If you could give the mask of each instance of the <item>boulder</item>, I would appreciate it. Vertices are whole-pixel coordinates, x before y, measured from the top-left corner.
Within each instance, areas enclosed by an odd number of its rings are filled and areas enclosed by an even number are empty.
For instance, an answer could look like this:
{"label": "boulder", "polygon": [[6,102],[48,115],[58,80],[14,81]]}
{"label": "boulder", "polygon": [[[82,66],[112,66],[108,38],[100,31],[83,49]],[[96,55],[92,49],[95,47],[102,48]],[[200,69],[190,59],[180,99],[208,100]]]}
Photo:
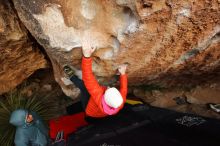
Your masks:
{"label": "boulder", "polygon": [[0,95],[12,89],[22,82],[25,79],[29,77],[32,73],[38,69],[47,67],[47,62],[43,55],[40,51],[38,45],[29,37],[28,32],[25,27],[20,21],[14,9],[12,4],[7,0],[0,0]]}
{"label": "boulder", "polygon": [[209,81],[211,82],[219,78],[220,72],[220,53],[219,49],[220,45],[220,1],[195,0],[118,0],[114,1],[102,0],[13,0],[14,5],[21,20],[35,38],[45,49],[52,63],[56,80],[67,95],[71,95],[72,88],[66,86],[72,86],[65,80],[66,76],[63,71],[63,66],[67,64],[73,67],[77,74],[80,76],[81,66],[81,48],[86,41],[90,40],[90,47],[96,47],[97,51],[93,55],[93,70],[100,83],[104,83],[113,85],[117,82],[116,70],[118,65],[124,63],[129,63],[128,74],[129,85],[156,85],[162,87],[171,87],[194,86]]}

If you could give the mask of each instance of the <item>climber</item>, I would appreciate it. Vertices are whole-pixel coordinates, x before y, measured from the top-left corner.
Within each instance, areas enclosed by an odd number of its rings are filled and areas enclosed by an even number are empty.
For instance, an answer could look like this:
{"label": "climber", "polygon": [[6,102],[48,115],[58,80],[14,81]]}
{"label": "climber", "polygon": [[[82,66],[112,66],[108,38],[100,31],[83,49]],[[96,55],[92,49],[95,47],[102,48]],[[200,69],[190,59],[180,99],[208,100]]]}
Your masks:
{"label": "climber", "polygon": [[35,112],[29,112],[28,110],[22,109],[18,109],[14,111],[13,111],[10,117],[10,121],[9,122],[16,127],[15,139],[14,140],[15,146],[45,146],[47,145],[49,141],[48,136],[48,131],[41,119]]}
{"label": "climber", "polygon": [[120,74],[120,93],[116,88],[112,87],[108,87],[100,86],[92,72],[92,60],[91,56],[92,54],[95,50],[95,48],[91,47],[92,48],[87,47],[89,48],[83,48],[82,50],[83,54],[82,61],[82,77],[83,81],[78,78],[77,76],[73,75],[71,77],[72,71],[71,73],[71,68],[67,66],[65,66],[64,70],[70,77],[71,75],[70,80],[80,89],[81,93],[81,99],[82,105],[85,110],[86,114],[87,117],[91,118],[95,118],[95,119],[108,116],[109,115],[114,115],[120,111],[123,107],[124,104],[126,100],[127,90],[127,77],[126,73],[127,65],[125,64],[118,66],[118,70]]}

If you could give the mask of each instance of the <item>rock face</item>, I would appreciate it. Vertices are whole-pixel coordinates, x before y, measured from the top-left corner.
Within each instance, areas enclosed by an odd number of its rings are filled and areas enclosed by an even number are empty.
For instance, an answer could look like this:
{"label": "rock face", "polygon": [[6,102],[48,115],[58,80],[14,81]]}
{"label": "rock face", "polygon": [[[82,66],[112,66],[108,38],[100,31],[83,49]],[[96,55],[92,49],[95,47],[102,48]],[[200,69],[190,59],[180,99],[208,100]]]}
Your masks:
{"label": "rock face", "polygon": [[94,72],[101,83],[115,84],[116,80],[116,69],[119,64],[128,63],[129,67],[128,71],[129,85],[144,85],[155,84],[162,87],[191,86],[206,82],[215,80],[220,74],[220,2],[216,0],[159,0],[155,1],[151,0],[117,0],[113,1],[105,0],[34,0],[30,1],[26,0],[13,0],[17,12],[21,20],[36,39],[45,49],[53,65],[56,80],[67,95],[71,95],[70,82],[66,80],[62,68],[64,64],[69,64],[80,74],[81,47],[83,46],[85,41],[90,40],[90,46],[98,48],[93,56],[94,60],[93,67]]}
{"label": "rock face", "polygon": [[189,103],[187,104],[206,105],[210,103],[214,103],[216,104],[220,103],[220,84],[218,81],[217,83],[207,84],[202,85],[187,91],[188,90],[182,89],[151,89],[137,88],[133,89],[133,94],[137,97],[142,98],[145,102],[158,107],[168,108],[182,104]]}
{"label": "rock face", "polygon": [[19,19],[12,7],[11,3],[7,0],[0,0],[0,94],[6,92],[15,87],[32,74],[37,69],[46,67],[46,61],[43,55],[39,52],[39,48],[28,38],[28,33],[25,28],[23,24],[21,24]]}

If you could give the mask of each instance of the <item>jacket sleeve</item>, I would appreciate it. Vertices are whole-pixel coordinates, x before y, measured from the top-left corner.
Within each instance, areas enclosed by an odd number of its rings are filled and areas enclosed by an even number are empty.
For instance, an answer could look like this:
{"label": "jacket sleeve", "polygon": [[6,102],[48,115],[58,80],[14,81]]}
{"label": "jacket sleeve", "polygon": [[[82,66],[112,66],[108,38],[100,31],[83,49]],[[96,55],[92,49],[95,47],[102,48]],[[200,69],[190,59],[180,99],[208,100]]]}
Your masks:
{"label": "jacket sleeve", "polygon": [[27,135],[23,132],[23,129],[18,129],[20,130],[16,130],[15,139],[14,140],[15,146],[29,146],[29,143]]}
{"label": "jacket sleeve", "polygon": [[120,75],[120,92],[123,98],[124,102],[126,101],[127,93],[127,75],[126,74],[124,75]]}
{"label": "jacket sleeve", "polygon": [[95,97],[100,97],[101,95],[102,93],[103,95],[103,90],[102,86],[100,86],[95,77],[92,71],[92,58],[87,58],[83,57],[82,60],[82,78],[86,87],[92,98],[94,98],[94,100],[96,103],[100,103],[101,102],[97,100],[101,100],[101,98],[97,98]]}
{"label": "jacket sleeve", "polygon": [[28,146],[30,145],[26,142],[22,141],[15,141],[15,146]]}

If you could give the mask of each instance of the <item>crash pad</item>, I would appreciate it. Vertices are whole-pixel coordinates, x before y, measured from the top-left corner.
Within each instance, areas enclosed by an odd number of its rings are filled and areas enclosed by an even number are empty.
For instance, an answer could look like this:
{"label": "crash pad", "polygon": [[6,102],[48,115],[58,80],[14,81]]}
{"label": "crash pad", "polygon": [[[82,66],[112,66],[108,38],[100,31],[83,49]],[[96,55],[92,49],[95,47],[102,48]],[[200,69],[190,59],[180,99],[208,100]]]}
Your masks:
{"label": "crash pad", "polygon": [[135,146],[147,146],[145,145],[156,146],[166,145],[173,146],[193,146],[197,145],[201,146],[206,145],[216,146],[220,144],[220,121],[216,119],[213,119],[191,114],[176,112],[171,110],[154,107],[146,104],[137,104],[133,105],[129,104],[125,104],[124,108],[116,115],[101,119],[94,123],[89,123],[89,125],[81,128],[75,132],[71,134],[68,138],[67,145],[70,146],[76,145],[79,146],[98,146],[102,145]]}
{"label": "crash pad", "polygon": [[64,135],[64,139],[66,140],[69,134],[73,133],[79,128],[88,124],[85,120],[85,114],[84,112],[80,112],[72,115],[67,115],[61,116],[55,119],[51,119],[49,122],[50,132],[50,137],[51,139],[55,139],[58,132],[63,131]]}

